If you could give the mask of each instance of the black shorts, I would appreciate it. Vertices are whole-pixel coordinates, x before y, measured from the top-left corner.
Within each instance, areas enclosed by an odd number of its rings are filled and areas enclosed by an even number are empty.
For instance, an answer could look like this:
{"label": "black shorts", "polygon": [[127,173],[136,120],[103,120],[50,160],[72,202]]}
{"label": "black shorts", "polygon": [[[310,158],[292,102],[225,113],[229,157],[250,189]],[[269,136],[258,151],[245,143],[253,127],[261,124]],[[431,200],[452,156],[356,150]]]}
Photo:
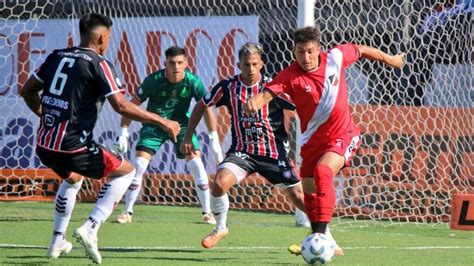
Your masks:
{"label": "black shorts", "polygon": [[107,148],[94,142],[87,144],[87,148],[82,151],[72,153],[48,150],[37,145],[36,152],[37,154],[43,164],[51,169],[62,178],[68,178],[72,172],[91,178],[98,179],[109,175],[113,171],[119,168],[123,160],[122,156]]}
{"label": "black shorts", "polygon": [[246,171],[248,176],[249,175],[256,172],[273,184],[280,184],[286,187],[290,187],[300,182],[300,179],[294,164],[290,158],[284,157],[277,160],[268,157],[252,155],[244,152],[230,152],[221,164],[228,163],[234,164]]}

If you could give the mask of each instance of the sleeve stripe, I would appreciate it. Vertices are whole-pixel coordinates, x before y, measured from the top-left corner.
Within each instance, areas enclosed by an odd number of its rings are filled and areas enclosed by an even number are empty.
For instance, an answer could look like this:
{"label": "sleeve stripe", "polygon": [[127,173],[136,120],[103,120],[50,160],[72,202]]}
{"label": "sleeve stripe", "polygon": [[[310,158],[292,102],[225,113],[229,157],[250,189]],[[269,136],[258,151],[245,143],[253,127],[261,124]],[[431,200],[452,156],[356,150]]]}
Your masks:
{"label": "sleeve stripe", "polygon": [[116,84],[113,77],[112,72],[109,67],[105,60],[103,60],[100,64],[101,67],[104,72],[106,78],[108,82],[112,92],[119,91],[119,89]]}
{"label": "sleeve stripe", "polygon": [[37,71],[39,71],[39,67],[36,71],[33,71],[32,75],[39,81],[42,83],[44,83],[44,81],[38,76]]}

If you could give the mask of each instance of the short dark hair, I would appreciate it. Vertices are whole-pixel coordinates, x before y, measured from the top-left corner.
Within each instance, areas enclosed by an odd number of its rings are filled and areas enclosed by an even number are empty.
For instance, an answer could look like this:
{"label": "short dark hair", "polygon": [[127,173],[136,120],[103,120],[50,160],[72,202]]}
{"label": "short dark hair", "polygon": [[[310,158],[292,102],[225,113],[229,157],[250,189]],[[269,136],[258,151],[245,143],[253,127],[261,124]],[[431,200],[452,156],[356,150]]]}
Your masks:
{"label": "short dark hair", "polygon": [[108,28],[112,27],[113,23],[111,19],[111,18],[108,17],[97,13],[92,13],[82,16],[79,22],[80,34],[83,35],[90,35],[95,28],[99,26],[104,26]]}
{"label": "short dark hair", "polygon": [[166,58],[171,57],[182,55],[186,56],[185,55],[185,50],[182,48],[178,46],[170,46],[165,52],[165,56]]}
{"label": "short dark hair", "polygon": [[293,40],[295,45],[298,44],[310,42],[314,42],[318,44],[320,44],[321,33],[318,25],[314,25],[316,26],[309,26],[302,28],[297,29],[293,34]]}

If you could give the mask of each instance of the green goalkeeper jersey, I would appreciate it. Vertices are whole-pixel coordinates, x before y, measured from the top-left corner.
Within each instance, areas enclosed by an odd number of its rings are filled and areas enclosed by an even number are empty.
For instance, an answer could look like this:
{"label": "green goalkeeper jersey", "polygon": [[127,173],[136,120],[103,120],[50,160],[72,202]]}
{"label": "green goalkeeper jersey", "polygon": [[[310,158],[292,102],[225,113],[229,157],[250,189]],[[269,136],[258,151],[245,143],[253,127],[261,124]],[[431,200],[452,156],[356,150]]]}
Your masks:
{"label": "green goalkeeper jersey", "polygon": [[[137,91],[136,96],[142,103],[148,99],[147,111],[155,113],[167,119],[176,121],[180,123],[182,127],[187,125],[190,115],[189,108],[193,97],[198,102],[207,92],[200,78],[196,75],[186,70],[184,78],[180,83],[170,83],[166,78],[165,69],[162,69],[153,73],[147,77],[145,79]],[[154,126],[150,124],[143,124],[147,126]]]}

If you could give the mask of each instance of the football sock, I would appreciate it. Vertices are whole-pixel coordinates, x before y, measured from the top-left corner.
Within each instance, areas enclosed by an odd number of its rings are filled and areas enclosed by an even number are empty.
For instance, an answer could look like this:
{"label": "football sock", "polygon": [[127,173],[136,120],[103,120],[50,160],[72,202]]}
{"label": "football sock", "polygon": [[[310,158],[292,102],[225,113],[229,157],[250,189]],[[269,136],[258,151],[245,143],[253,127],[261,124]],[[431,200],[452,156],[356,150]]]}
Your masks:
{"label": "football sock", "polygon": [[141,191],[142,181],[143,175],[145,172],[149,164],[149,160],[143,157],[137,157],[135,163],[136,173],[131,183],[126,192],[125,199],[125,212],[129,213],[129,214],[133,213],[133,207],[139,196]]}
{"label": "football sock", "polygon": [[216,228],[219,229],[225,229],[227,226],[227,213],[229,209],[229,199],[227,193],[220,197],[209,196],[211,197],[210,203],[212,212],[213,213],[216,220]]}
{"label": "football sock", "polygon": [[187,166],[193,177],[194,177],[195,189],[197,193],[203,212],[208,213],[211,211],[210,202],[210,194],[208,176],[205,169],[203,164],[201,158],[195,158],[187,161]]}
{"label": "football sock", "polygon": [[326,222],[313,222],[311,223],[312,233],[318,233],[325,234],[326,232],[327,227],[328,223]]}
{"label": "football sock", "polygon": [[90,214],[89,219],[86,223],[86,225],[90,233],[96,234],[101,224],[109,217],[117,203],[118,203],[127,189],[130,185],[134,176],[135,176],[136,170],[134,169],[129,173],[122,176],[113,178],[109,178],[108,182],[104,184],[99,194],[99,198],[97,202],[96,206]]}
{"label": "football sock", "polygon": [[71,216],[73,210],[76,202],[76,196],[82,185],[83,179],[80,180],[80,181],[74,184],[71,184],[65,181],[62,182],[60,187],[56,195],[55,203],[53,235],[52,244],[57,240],[55,236],[65,235]]}
{"label": "football sock", "polygon": [[325,165],[317,165],[314,171],[314,180],[316,189],[315,206],[316,215],[317,217],[316,221],[329,223],[331,219],[334,210],[336,197],[334,185],[333,180],[333,174],[332,169]]}

